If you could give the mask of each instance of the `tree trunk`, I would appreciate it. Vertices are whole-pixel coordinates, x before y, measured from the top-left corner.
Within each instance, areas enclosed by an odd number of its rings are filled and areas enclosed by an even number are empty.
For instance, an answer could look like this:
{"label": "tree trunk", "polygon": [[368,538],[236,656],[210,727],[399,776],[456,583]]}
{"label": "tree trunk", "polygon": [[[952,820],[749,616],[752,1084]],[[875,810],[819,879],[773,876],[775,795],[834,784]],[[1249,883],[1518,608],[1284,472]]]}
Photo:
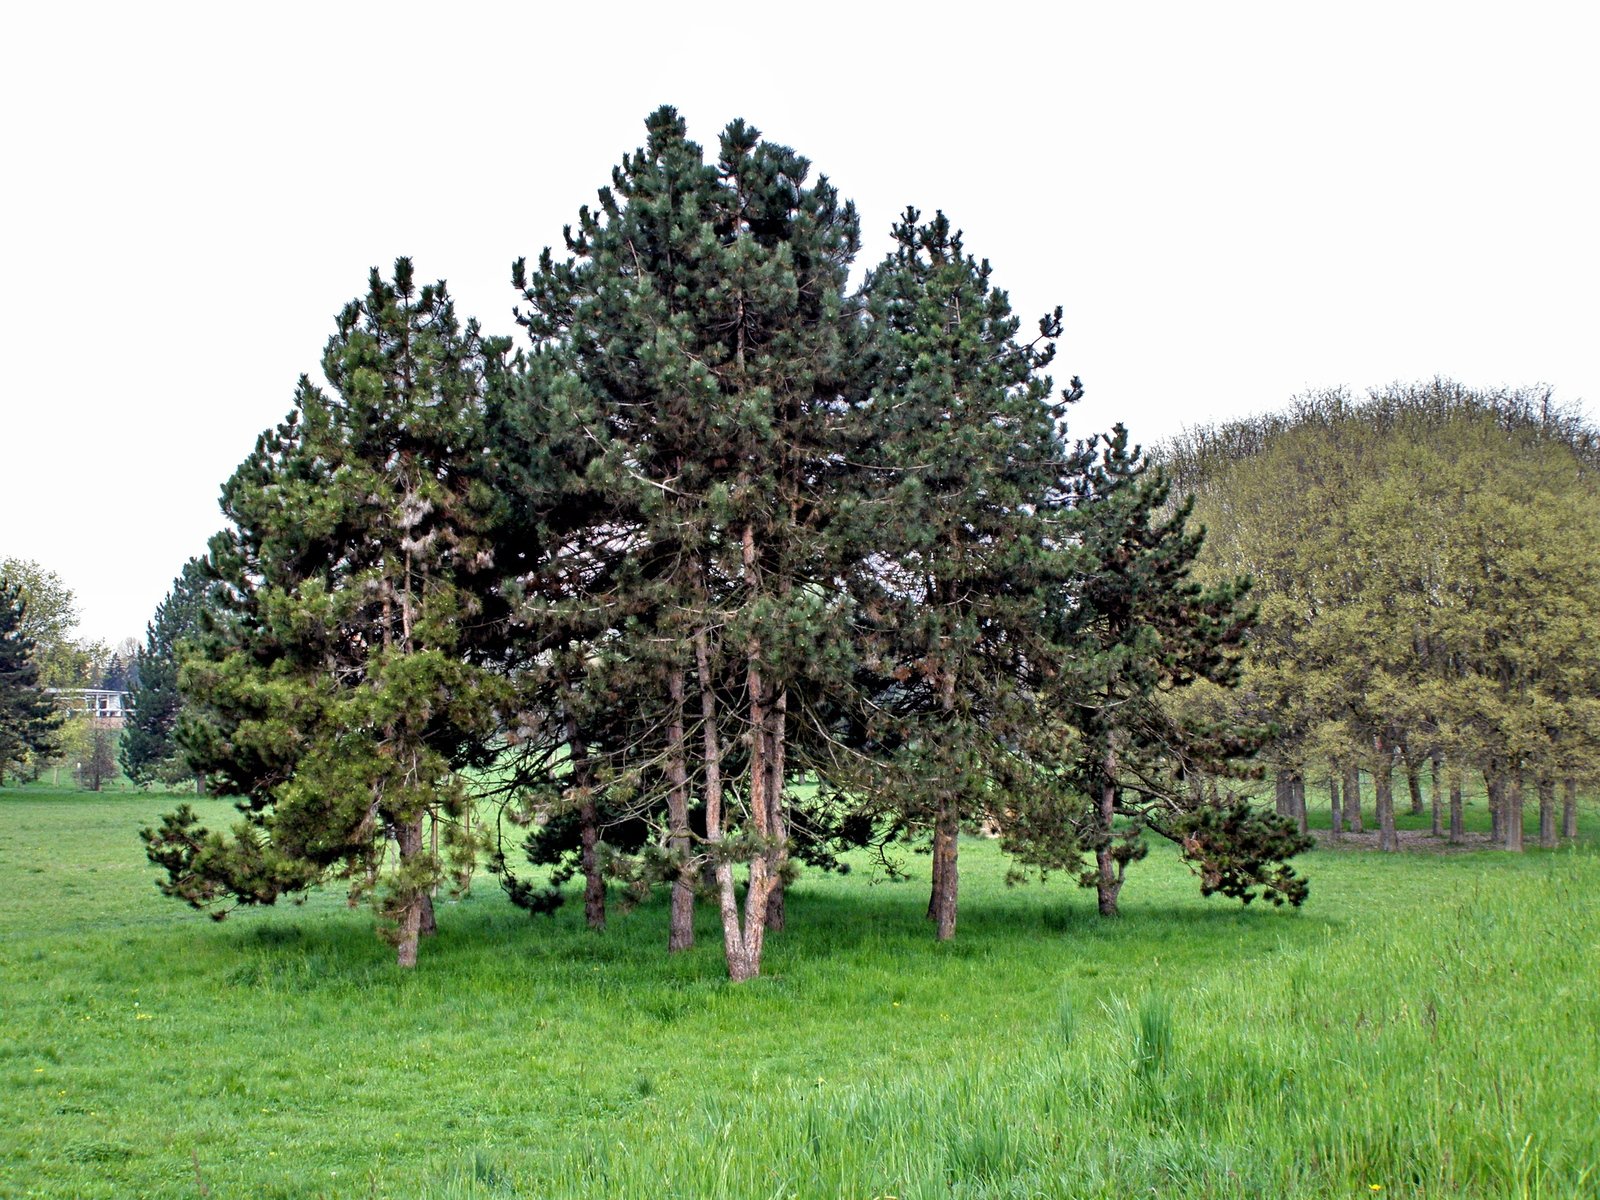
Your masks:
{"label": "tree trunk", "polygon": [[1441,769],[1441,760],[1437,753],[1431,756],[1431,787],[1430,791],[1431,807],[1431,815],[1430,836],[1437,838],[1443,836],[1442,821]]}
{"label": "tree trunk", "polygon": [[1449,828],[1448,841],[1453,844],[1461,844],[1464,840],[1464,808],[1462,782],[1458,775],[1453,775],[1450,782],[1450,795]]}
{"label": "tree trunk", "polygon": [[606,923],[606,885],[600,869],[598,850],[599,835],[597,806],[591,795],[582,801],[580,808],[581,869],[585,879],[584,906],[586,923],[592,930],[603,930]]}
{"label": "tree trunk", "polygon": [[1504,796],[1504,788],[1501,777],[1492,769],[1485,773],[1486,794],[1491,817],[1491,844],[1495,846],[1505,846]]}
{"label": "tree trunk", "polygon": [[1379,829],[1379,847],[1381,851],[1392,852],[1398,850],[1398,841],[1394,820],[1392,765],[1390,760],[1384,759],[1374,763],[1376,816]]}
{"label": "tree trunk", "polygon": [[573,783],[579,799],[580,865],[585,882],[584,905],[586,922],[591,929],[603,929],[605,925],[605,883],[600,871],[597,846],[599,841],[598,810],[593,796],[592,779],[592,765],[587,752],[587,744],[579,728],[575,714],[569,708],[565,717],[568,746],[571,757]]}
{"label": "tree trunk", "polygon": [[668,674],[668,691],[672,707],[667,731],[668,751],[667,764],[668,784],[668,846],[678,866],[672,885],[669,936],[669,954],[693,948],[694,940],[693,919],[695,868],[690,852],[690,832],[688,814],[689,785],[687,768],[684,720],[685,690],[684,671],[675,666]]}
{"label": "tree trunk", "polygon": [[[774,836],[772,822],[775,800],[770,796],[774,751],[773,698],[762,672],[760,638],[752,633],[745,643],[745,679],[748,708],[749,750],[748,798],[750,815],[759,846],[749,862],[742,930],[738,928],[741,949],[738,971],[748,971],[743,979],[759,974],[769,898],[783,861],[785,849]],[[745,582],[753,595],[760,592],[761,573],[753,526],[746,523],[742,536],[742,559]],[[736,974],[734,956],[730,954],[730,973],[738,982],[742,976]],[[702,679],[703,688],[709,684],[709,676]],[[733,909],[737,927],[737,907]],[[724,910],[725,936],[727,914]]]}
{"label": "tree trunk", "polygon": [[1513,771],[1505,785],[1504,825],[1506,850],[1519,853],[1523,851],[1523,811],[1524,807],[1523,782],[1520,771]]}
{"label": "tree trunk", "polygon": [[[771,775],[770,757],[772,745],[767,694],[759,663],[759,645],[752,639],[747,651],[746,678],[751,730],[748,784],[750,815],[758,839],[765,843],[751,858],[745,904],[745,922],[747,926],[753,921],[759,928],[745,931],[746,949],[755,951],[752,958],[757,974],[766,924],[766,911],[776,873],[772,870],[778,852],[772,841],[771,819],[772,803],[769,794]],[[757,887],[758,867],[760,883]]]}
{"label": "tree trunk", "polygon": [[1343,827],[1343,819],[1341,807],[1340,786],[1336,768],[1328,776],[1328,784],[1330,804],[1330,824],[1331,834],[1334,840],[1338,840],[1342,837]]}
{"label": "tree trunk", "polygon": [[1303,776],[1298,774],[1292,779],[1292,796],[1295,821],[1299,832],[1303,835],[1308,832],[1308,815],[1306,802],[1305,783]]}
{"label": "tree trunk", "polygon": [[787,704],[788,696],[787,689],[780,689],[768,719],[771,725],[767,758],[768,770],[767,795],[771,834],[777,845],[772,886],[767,905],[766,926],[770,931],[782,931],[786,923],[786,895],[785,872],[788,859],[786,808],[784,794]]}
{"label": "tree trunk", "polygon": [[1563,816],[1562,821],[1563,837],[1567,839],[1576,839],[1578,835],[1576,780],[1569,778],[1564,781],[1563,798]]}
{"label": "tree trunk", "polygon": [[1097,882],[1098,906],[1101,916],[1113,917],[1118,915],[1118,899],[1123,880],[1123,869],[1115,860],[1112,847],[1116,794],[1116,759],[1114,750],[1107,753],[1099,807],[1099,836],[1101,844],[1097,852],[1098,877]]}
{"label": "tree trunk", "polygon": [[[765,910],[770,887],[767,853],[758,851],[750,860],[743,919],[740,914],[732,864],[716,854],[723,839],[723,813],[722,752],[717,727],[717,705],[706,634],[702,628],[694,636],[701,706],[707,838],[716,861],[716,875],[728,973],[732,982],[742,982],[759,975],[765,928]],[[760,836],[767,834],[767,813],[763,786],[765,765],[760,751],[760,736],[752,738],[751,811]],[[753,682],[751,723],[760,731],[759,676],[752,654],[748,667]]]}
{"label": "tree trunk", "polygon": [[1411,816],[1422,816],[1425,810],[1419,763],[1413,762],[1408,757],[1404,763],[1411,805]]}
{"label": "tree trunk", "polygon": [[[413,968],[416,963],[426,890],[413,886],[399,898],[399,904],[396,910],[397,924],[396,939],[397,965],[402,968]],[[405,868],[422,853],[422,813],[395,828],[402,873],[407,874]]]}
{"label": "tree trunk", "polygon": [[1350,767],[1346,774],[1344,800],[1344,813],[1350,832],[1357,834],[1363,833],[1363,818],[1359,767]]}
{"label": "tree trunk", "polygon": [[941,862],[937,876],[938,892],[935,898],[934,917],[936,928],[936,941],[947,941],[954,937],[957,919],[959,883],[958,857],[959,849],[959,810],[954,797],[946,797],[939,812],[935,832],[935,856]]}
{"label": "tree trunk", "polygon": [[[437,925],[434,901],[438,891],[438,883],[437,878],[430,888],[424,893],[419,928],[420,935],[426,937],[436,936],[437,932]],[[428,816],[429,830],[429,851],[436,863],[439,859],[439,831],[437,814],[431,812]]]}
{"label": "tree trunk", "polygon": [[[476,850],[465,856],[456,876],[456,891],[463,897],[470,895],[471,886],[476,859]],[[468,846],[473,846],[474,808],[469,804],[462,816],[464,837]]]}
{"label": "tree trunk", "polygon": [[1541,779],[1538,783],[1539,825],[1539,845],[1543,848],[1549,849],[1557,846],[1556,820],[1555,783],[1549,779]]}
{"label": "tree trunk", "polygon": [[[932,884],[928,914],[936,925],[936,941],[946,941],[954,937],[957,919],[959,884],[958,856],[961,806],[959,797],[954,792],[944,791],[938,797],[934,816]],[[953,714],[956,704],[956,677],[951,671],[941,671],[938,678],[941,708],[947,720]]]}
{"label": "tree trunk", "polygon": [[778,875],[773,878],[767,904],[765,923],[768,931],[782,931],[786,924],[786,885],[782,876]]}
{"label": "tree trunk", "polygon": [[1292,790],[1291,779],[1286,769],[1280,769],[1275,776],[1275,811],[1277,816],[1286,819],[1292,819],[1293,811]]}

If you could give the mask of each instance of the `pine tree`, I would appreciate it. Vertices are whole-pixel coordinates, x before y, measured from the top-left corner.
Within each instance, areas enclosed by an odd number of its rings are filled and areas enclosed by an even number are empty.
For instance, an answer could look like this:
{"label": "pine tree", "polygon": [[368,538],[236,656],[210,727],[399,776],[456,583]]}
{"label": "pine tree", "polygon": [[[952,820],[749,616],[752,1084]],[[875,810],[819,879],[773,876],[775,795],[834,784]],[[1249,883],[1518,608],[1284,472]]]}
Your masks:
{"label": "pine tree", "polygon": [[137,643],[132,639],[124,639],[123,643],[114,651],[102,671],[97,686],[103,689],[125,692],[130,692],[138,686],[139,656]]}
{"label": "pine tree", "polygon": [[1006,293],[992,287],[990,265],[974,258],[942,212],[924,225],[910,208],[893,230],[897,246],[866,282],[871,394],[857,410],[851,521],[842,523],[855,534],[846,548],[867,669],[864,729],[879,752],[853,782],[853,791],[889,801],[895,822],[932,834],[933,874],[929,911],[940,941],[954,936],[958,893],[958,836],[962,821],[1003,812],[1009,790],[1041,785],[1017,750],[1034,720],[1028,667],[1054,653],[1040,644],[1043,598],[1076,560],[1068,548],[1053,547],[1041,515],[1058,479],[1083,467],[1062,439],[1059,414],[1079,393],[1078,380],[1060,402],[1051,403],[1051,382],[1044,374],[1060,331],[1060,309],[1040,322],[1037,339],[1022,344]]}
{"label": "pine tree", "polygon": [[430,822],[457,860],[471,853],[465,822],[471,801],[463,770],[492,762],[497,734],[510,718],[511,690],[498,669],[506,624],[492,537],[499,504],[487,482],[482,394],[503,360],[504,343],[481,336],[474,322],[461,329],[443,284],[416,287],[410,262],[401,258],[389,283],[374,269],[367,294],[343,310],[321,361],[331,394],[303,377],[287,421],[267,433],[224,489],[223,509],[234,528],[213,538],[207,570],[219,580],[218,617],[180,671],[180,688],[191,706],[180,735],[191,762],[243,799],[244,820],[230,835],[208,832],[186,805],[145,836],[150,857],[169,872],[163,890],[198,907],[268,902],[331,877],[349,880],[352,898],[373,894],[402,967],[415,965],[419,934],[432,930],[430,892],[446,878],[445,865],[427,837]]}
{"label": "pine tree", "polygon": [[[560,885],[575,871],[583,872],[586,921],[595,929],[604,927],[608,873],[648,887],[648,871],[623,865],[645,849],[651,816],[650,789],[633,783],[630,731],[634,713],[649,710],[661,681],[620,651],[618,622],[649,619],[636,602],[623,614],[612,603],[625,576],[637,595],[636,556],[644,549],[639,519],[618,506],[606,486],[599,423],[566,344],[551,338],[522,353],[488,396],[489,438],[496,450],[494,481],[508,507],[498,538],[518,627],[516,670],[522,714],[500,763],[502,815],[531,828],[522,845],[530,862],[554,868],[549,887],[537,887],[519,878],[505,851],[505,821],[498,821],[490,865],[514,903],[540,914],[561,903]],[[692,881],[685,877],[674,887],[671,950],[692,946]]]}
{"label": "pine tree", "polygon": [[1062,597],[1056,613],[1061,644],[1075,648],[1041,702],[1058,724],[1062,768],[1077,795],[1066,812],[1056,808],[1058,793],[1020,810],[1006,830],[1007,844],[1023,862],[1047,868],[1074,867],[1081,849],[1094,857],[1080,872],[1080,882],[1096,890],[1101,914],[1115,916],[1127,868],[1147,853],[1146,831],[1176,842],[1202,881],[1202,889],[1249,901],[1258,890],[1275,903],[1302,903],[1307,886],[1282,862],[1310,845],[1284,818],[1208,798],[1194,783],[1256,749],[1262,732],[1227,717],[1217,721],[1198,720],[1170,704],[1172,694],[1199,684],[1226,688],[1237,680],[1242,643],[1252,615],[1243,598],[1244,580],[1226,580],[1205,588],[1189,577],[1204,535],[1188,528],[1189,503],[1168,507],[1169,485],[1160,471],[1151,471],[1120,425],[1105,441],[1099,460],[1072,488],[1085,572]]}
{"label": "pine tree", "polygon": [[188,560],[148,624],[145,644],[137,658],[137,668],[130,692],[131,715],[125,727],[119,749],[121,765],[130,779],[143,786],[156,782],[174,784],[193,777],[176,740],[182,701],[178,686],[178,673],[184,645],[198,640],[210,585],[202,559]]}
{"label": "pine tree", "polygon": [[[631,777],[665,802],[679,879],[693,877],[702,862],[715,870],[730,977],[740,981],[758,973],[769,913],[776,922],[789,845],[784,784],[791,771],[789,713],[804,702],[809,680],[836,663],[838,611],[823,584],[816,531],[829,517],[829,454],[853,360],[846,272],[859,240],[855,214],[824,178],[808,185],[809,162],[739,120],[726,127],[715,163],[708,163],[675,111],[665,107],[648,118],[648,143],[613,171],[613,183],[567,234],[568,259],[558,262],[547,249],[533,273],[519,263],[514,276],[529,306],[523,318],[537,352],[569,364],[574,379],[553,396],[558,423],[580,431],[596,447],[588,481],[602,502],[593,542],[629,551],[605,594],[616,618],[604,633],[604,653],[613,681],[649,707],[638,725],[651,741],[610,746],[607,753],[639,765]],[[703,848],[691,854],[688,821],[691,789],[707,811]],[[748,880],[742,913],[733,877],[736,863],[747,864]]]}
{"label": "pine tree", "polygon": [[28,633],[27,606],[21,583],[0,575],[0,777],[11,768],[23,765],[31,755],[47,756],[54,753],[63,716],[40,684],[35,642]]}

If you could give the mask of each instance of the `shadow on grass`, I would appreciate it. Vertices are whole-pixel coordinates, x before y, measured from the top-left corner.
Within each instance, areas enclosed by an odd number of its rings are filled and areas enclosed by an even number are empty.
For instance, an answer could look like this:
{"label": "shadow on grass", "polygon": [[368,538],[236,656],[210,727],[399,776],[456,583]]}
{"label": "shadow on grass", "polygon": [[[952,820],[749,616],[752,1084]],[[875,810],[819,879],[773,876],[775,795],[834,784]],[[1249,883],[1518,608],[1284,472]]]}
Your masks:
{"label": "shadow on grass", "polygon": [[[463,978],[537,979],[609,992],[646,980],[653,990],[724,983],[720,919],[712,904],[696,906],[696,947],[684,955],[666,955],[668,908],[664,894],[627,910],[613,903],[606,930],[592,931],[584,925],[581,905],[570,901],[552,916],[529,916],[487,889],[459,903],[438,901],[439,935],[425,940],[415,975],[398,970],[389,947],[377,935],[370,910],[346,912],[329,908],[244,911],[218,926],[196,920],[158,936],[175,969],[215,970],[229,986],[296,991],[409,987]],[[962,960],[1003,963],[1091,946],[1095,961],[1162,959],[1208,961],[1222,938],[1232,954],[1270,953],[1285,937],[1301,942],[1341,924],[1319,916],[1191,896],[1165,907],[1158,898],[1134,902],[1120,919],[1100,918],[1090,894],[1057,886],[981,892],[963,903],[956,940],[937,944],[924,913],[925,885],[840,889],[799,885],[789,891],[789,929],[767,935],[769,972],[827,973],[829,962],[884,962],[911,973],[937,973]]]}

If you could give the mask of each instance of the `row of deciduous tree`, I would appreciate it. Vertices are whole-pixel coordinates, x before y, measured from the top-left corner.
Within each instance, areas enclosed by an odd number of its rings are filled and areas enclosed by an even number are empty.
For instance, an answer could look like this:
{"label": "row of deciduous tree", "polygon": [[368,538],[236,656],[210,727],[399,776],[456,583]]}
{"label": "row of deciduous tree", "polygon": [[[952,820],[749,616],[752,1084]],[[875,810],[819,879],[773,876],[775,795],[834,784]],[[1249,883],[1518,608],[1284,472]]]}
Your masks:
{"label": "row of deciduous tree", "polygon": [[607,881],[671,889],[670,950],[691,945],[696,900],[717,906],[730,976],[756,975],[798,859],[827,864],[841,846],[932,839],[931,913],[940,938],[955,933],[962,824],[992,818],[1024,865],[1076,871],[1109,914],[1147,831],[1179,843],[1208,890],[1299,903],[1306,889],[1283,862],[1305,842],[1276,816],[1209,802],[1191,783],[1251,748],[1250,732],[1189,721],[1163,698],[1198,681],[1230,685],[1248,613],[1234,579],[1201,586],[1188,576],[1200,542],[1123,433],[1071,444],[1062,420],[1078,381],[1058,396],[1045,374],[1061,327],[1059,309],[1024,340],[1004,294],[945,219],[906,212],[890,255],[854,290],[847,277],[860,240],[855,210],[798,155],[734,121],[709,160],[669,108],[566,235],[566,253],[514,265],[523,347],[459,324],[443,285],[418,287],[406,259],[343,312],[322,360],[326,389],[302,378],[290,417],[264,435],[223,491],[230,528],[211,543],[205,629],[180,668],[188,761],[243,798],[244,820],[231,834],[206,830],[183,808],[145,835],[168,892],[202,908],[265,902],[336,876],[375,897],[405,966],[433,921],[430,895],[486,843],[512,897],[535,909],[549,902],[506,853],[505,830],[527,823],[532,857],[584,873],[589,920],[603,923]]}
{"label": "row of deciduous tree", "polygon": [[1167,446],[1161,457],[1182,486],[1196,493],[1196,515],[1209,532],[1196,572],[1204,579],[1251,575],[1259,608],[1243,685],[1233,693],[1189,698],[1228,719],[1272,722],[1278,732],[1264,757],[1278,775],[1278,811],[1303,818],[1306,781],[1331,782],[1334,833],[1361,826],[1361,777],[1370,775],[1381,847],[1395,849],[1394,795],[1400,779],[1415,813],[1423,812],[1423,775],[1430,774],[1434,833],[1462,840],[1462,787],[1471,775],[1485,780],[1497,843],[1521,850],[1525,793],[1538,793],[1540,842],[1556,843],[1558,786],[1563,792],[1563,832],[1575,836],[1577,782],[1593,780],[1600,744],[1600,460],[1592,431],[1540,391],[1479,392],[1438,380],[1354,398],[1342,392],[1310,394],[1282,414],[1190,431]]}

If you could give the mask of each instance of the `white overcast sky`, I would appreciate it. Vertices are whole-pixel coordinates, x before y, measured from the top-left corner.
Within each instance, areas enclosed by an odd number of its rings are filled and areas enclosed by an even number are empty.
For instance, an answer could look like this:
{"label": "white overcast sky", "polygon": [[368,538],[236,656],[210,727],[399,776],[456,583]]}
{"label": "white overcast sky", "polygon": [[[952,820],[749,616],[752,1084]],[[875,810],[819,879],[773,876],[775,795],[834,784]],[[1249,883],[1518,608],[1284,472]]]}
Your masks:
{"label": "white overcast sky", "polygon": [[38,559],[78,593],[86,637],[139,636],[178,568],[218,526],[217,491],[261,431],[286,413],[297,374],[314,370],[338,309],[363,289],[368,269],[411,254],[423,278],[448,278],[462,312],[511,333],[509,262],[551,243],[642,136],[647,112],[675,103],[702,144],[738,115],[811,158],[861,208],[867,265],[886,252],[890,222],[906,204],[947,211],[1029,322],[1058,302],[1066,309],[1057,380],[1080,373],[1089,391],[1072,424],[1083,435],[1123,420],[1146,443],[1193,424],[1275,407],[1307,388],[1450,376],[1476,386],[1544,383],[1594,416],[1600,397],[1600,205],[1596,198],[1600,7],[1592,3],[1084,4],[541,4],[137,4],[16,3],[0,19],[0,555]]}

